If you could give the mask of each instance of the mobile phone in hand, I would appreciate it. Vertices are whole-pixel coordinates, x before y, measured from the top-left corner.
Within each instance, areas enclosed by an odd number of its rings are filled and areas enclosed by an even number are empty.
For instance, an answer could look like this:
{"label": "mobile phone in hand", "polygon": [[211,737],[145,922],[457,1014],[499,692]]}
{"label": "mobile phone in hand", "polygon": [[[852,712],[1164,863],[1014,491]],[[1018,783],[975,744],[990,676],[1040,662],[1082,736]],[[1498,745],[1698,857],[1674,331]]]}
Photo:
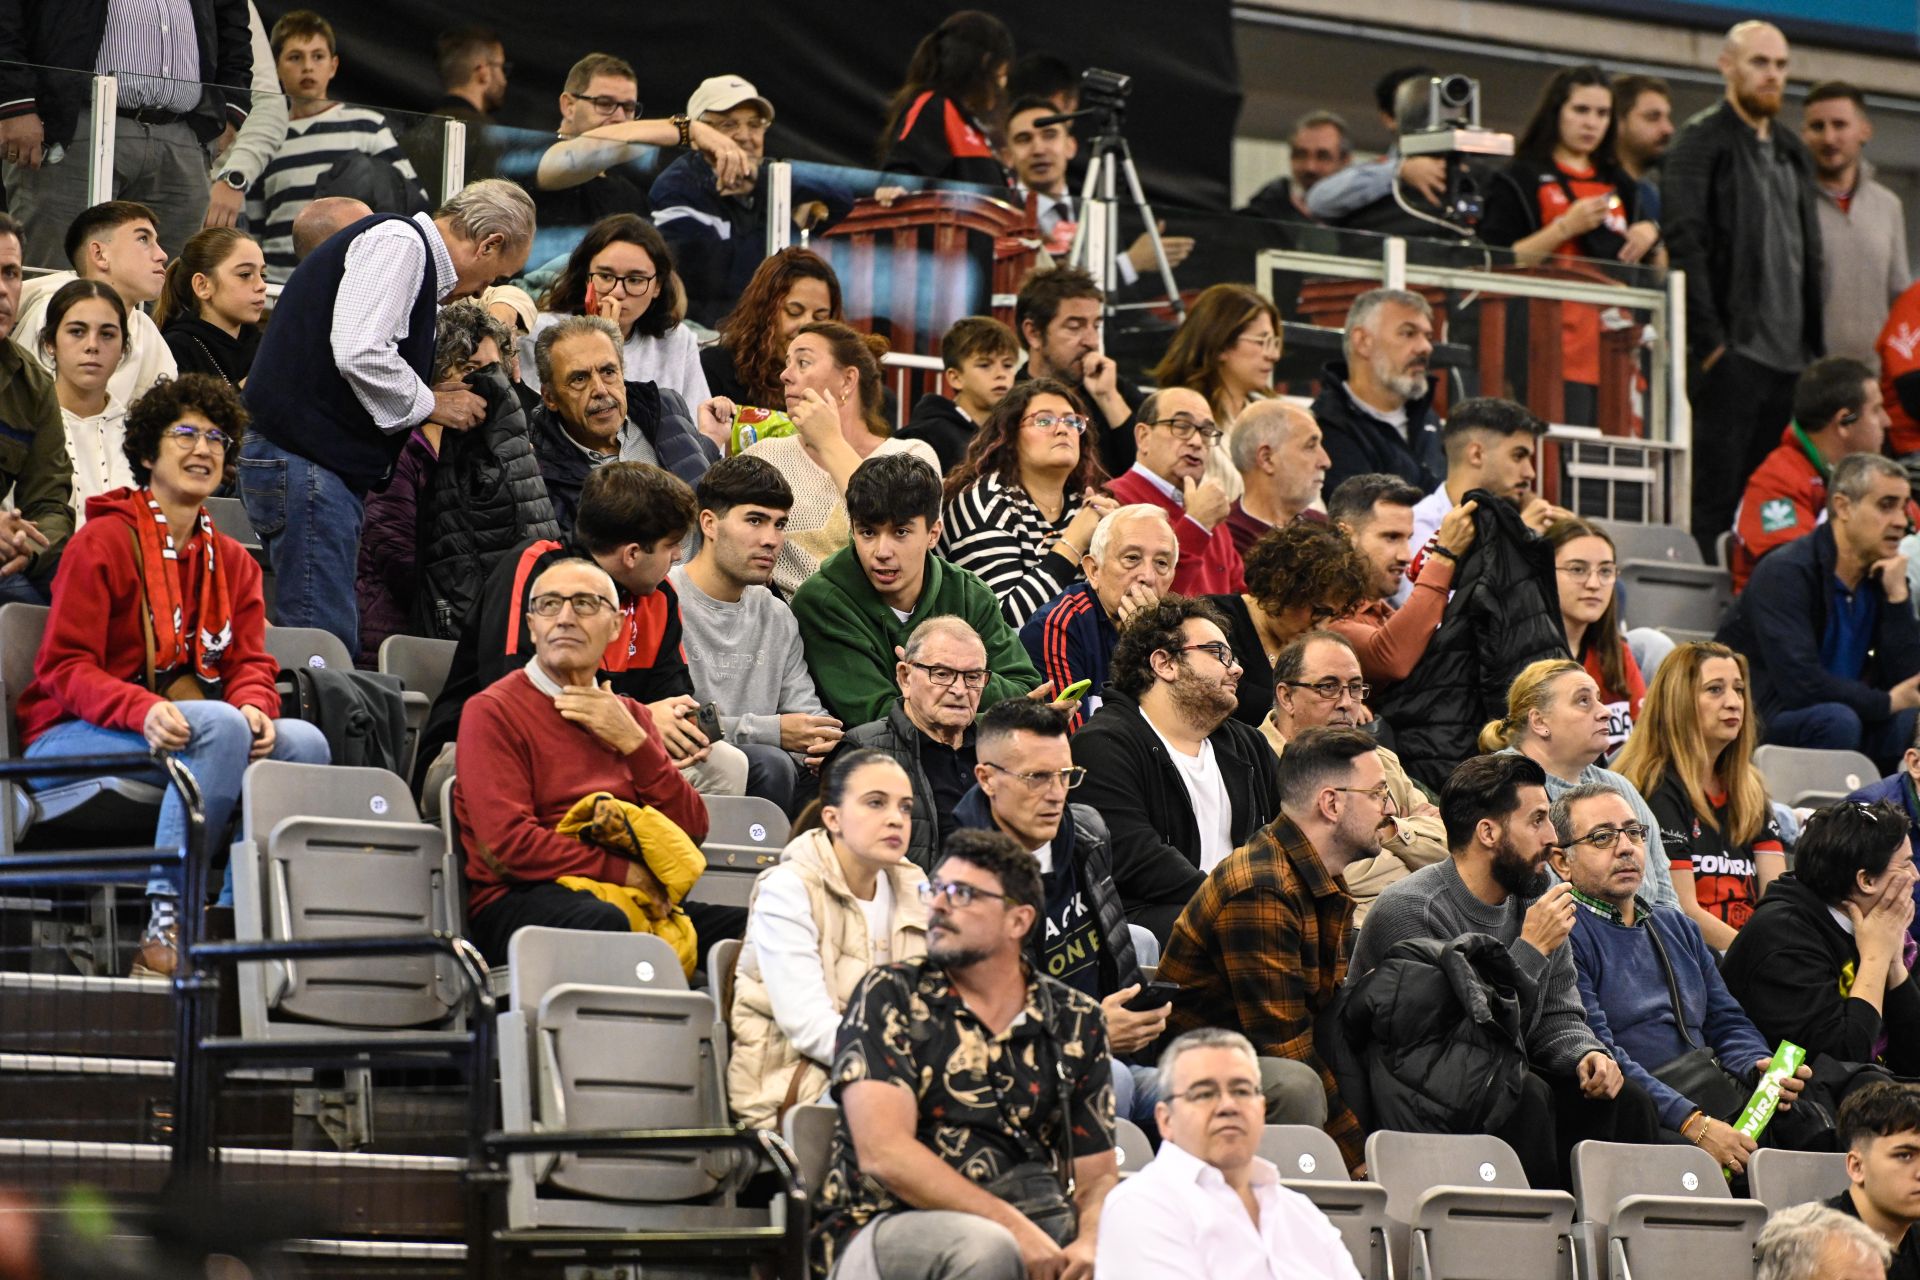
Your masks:
{"label": "mobile phone in hand", "polygon": [[1139,992],[1125,1003],[1125,1008],[1133,1012],[1146,1012],[1158,1009],[1170,1004],[1181,989],[1179,984],[1155,980],[1144,984]]}
{"label": "mobile phone in hand", "polygon": [[696,714],[695,725],[705,737],[708,743],[723,741],[724,737],[716,704],[710,701],[700,706]]}

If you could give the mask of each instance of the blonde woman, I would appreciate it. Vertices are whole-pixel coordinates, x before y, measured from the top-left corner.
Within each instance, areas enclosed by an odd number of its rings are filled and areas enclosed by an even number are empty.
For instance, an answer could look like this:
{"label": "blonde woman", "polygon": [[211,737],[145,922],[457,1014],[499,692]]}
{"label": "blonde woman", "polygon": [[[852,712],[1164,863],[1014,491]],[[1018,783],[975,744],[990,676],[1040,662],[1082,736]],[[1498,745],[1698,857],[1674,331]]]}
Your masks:
{"label": "blonde woman", "polygon": [[1671,876],[1683,911],[1697,924],[1709,945],[1724,952],[1747,920],[1771,881],[1785,870],[1783,842],[1761,775],[1751,762],[1757,736],[1745,657],[1718,643],[1680,644],[1660,667],[1646,696],[1641,719],[1616,762],[1619,772],[1647,797],[1671,861]]}
{"label": "blonde woman", "polygon": [[1516,677],[1510,688],[1505,718],[1488,722],[1477,740],[1481,752],[1508,750],[1524,754],[1543,767],[1550,800],[1579,785],[1588,782],[1607,784],[1620,792],[1634,809],[1636,820],[1648,828],[1644,893],[1654,905],[1679,906],[1656,818],[1638,790],[1626,778],[1595,763],[1606,749],[1611,717],[1596,680],[1579,664],[1565,658],[1533,662]]}

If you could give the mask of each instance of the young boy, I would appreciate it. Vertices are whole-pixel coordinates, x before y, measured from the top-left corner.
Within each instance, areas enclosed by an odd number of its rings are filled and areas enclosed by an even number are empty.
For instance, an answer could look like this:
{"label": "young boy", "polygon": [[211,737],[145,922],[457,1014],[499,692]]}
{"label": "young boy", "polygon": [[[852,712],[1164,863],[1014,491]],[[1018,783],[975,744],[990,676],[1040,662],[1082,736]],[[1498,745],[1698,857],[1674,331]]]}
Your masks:
{"label": "young boy", "polygon": [[962,317],[942,338],[942,354],[945,366],[944,381],[948,394],[923,395],[916,404],[901,438],[926,440],[938,455],[944,473],[949,473],[959,464],[974,433],[1012,386],[1020,352],[1016,335],[1009,327],[987,316]]}
{"label": "young boy", "polygon": [[377,211],[412,214],[428,207],[426,193],[383,116],[373,110],[329,101],[327,91],[339,68],[333,29],[326,19],[309,10],[294,10],[277,20],[269,37],[281,85],[289,100],[289,124],[284,142],[248,194],[248,225],[262,244],[270,280],[284,283],[296,265],[292,236],[293,221],[307,203],[322,196],[349,196],[361,199]]}
{"label": "young boy", "polygon": [[1894,1255],[1886,1280],[1920,1280],[1920,1236],[1912,1228],[1920,1218],[1920,1088],[1906,1083],[1881,1082],[1865,1086],[1848,1094],[1838,1112],[1836,1134],[1840,1151],[1846,1153],[1850,1187],[1828,1202],[1829,1206],[1863,1221],[1892,1247]]}

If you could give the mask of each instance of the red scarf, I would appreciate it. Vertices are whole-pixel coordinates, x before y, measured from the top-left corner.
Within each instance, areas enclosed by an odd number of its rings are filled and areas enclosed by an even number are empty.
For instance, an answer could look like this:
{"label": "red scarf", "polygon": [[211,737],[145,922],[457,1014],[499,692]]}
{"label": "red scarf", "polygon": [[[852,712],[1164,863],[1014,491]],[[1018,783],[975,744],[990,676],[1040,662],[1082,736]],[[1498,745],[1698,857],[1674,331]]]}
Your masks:
{"label": "red scarf", "polygon": [[152,519],[135,521],[140,566],[143,576],[143,606],[147,614],[153,639],[153,669],[158,683],[164,686],[164,677],[184,668],[211,690],[221,683],[221,665],[232,644],[231,600],[224,568],[216,556],[214,526],[203,506],[194,520],[204,546],[204,556],[198,559],[191,594],[197,605],[197,633],[188,634],[178,568],[179,556],[167,518],[149,488],[140,489]]}

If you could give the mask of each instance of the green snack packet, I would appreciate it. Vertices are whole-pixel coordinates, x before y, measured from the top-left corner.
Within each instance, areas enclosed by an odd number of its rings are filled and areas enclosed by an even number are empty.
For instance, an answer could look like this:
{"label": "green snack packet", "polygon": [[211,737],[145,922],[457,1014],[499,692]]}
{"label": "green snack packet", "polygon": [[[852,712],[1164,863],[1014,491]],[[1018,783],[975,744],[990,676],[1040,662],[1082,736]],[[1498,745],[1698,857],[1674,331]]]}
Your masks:
{"label": "green snack packet", "polygon": [[1805,1050],[1791,1042],[1782,1040],[1774,1051],[1769,1068],[1762,1076],[1747,1104],[1733,1126],[1735,1130],[1756,1142],[1774,1115],[1780,1100],[1782,1082],[1794,1075],[1806,1060]]}

